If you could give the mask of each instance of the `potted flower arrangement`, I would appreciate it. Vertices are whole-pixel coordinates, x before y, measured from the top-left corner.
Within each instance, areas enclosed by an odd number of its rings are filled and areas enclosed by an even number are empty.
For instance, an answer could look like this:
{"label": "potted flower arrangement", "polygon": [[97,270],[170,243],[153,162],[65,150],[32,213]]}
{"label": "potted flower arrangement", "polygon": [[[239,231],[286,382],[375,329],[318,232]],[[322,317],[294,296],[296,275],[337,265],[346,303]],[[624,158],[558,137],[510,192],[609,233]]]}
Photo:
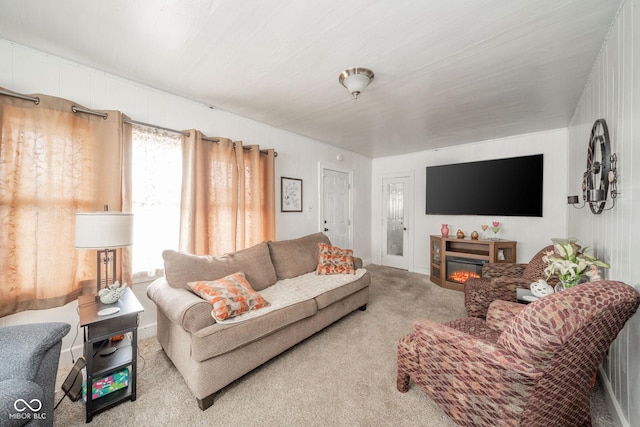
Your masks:
{"label": "potted flower arrangement", "polygon": [[543,256],[543,260],[547,265],[544,271],[547,275],[547,279],[556,273],[563,287],[568,288],[580,283],[586,279],[592,281],[600,279],[598,267],[607,268],[610,266],[587,252],[588,248],[583,249],[572,239],[567,240],[551,239],[554,243],[554,250],[548,252]]}

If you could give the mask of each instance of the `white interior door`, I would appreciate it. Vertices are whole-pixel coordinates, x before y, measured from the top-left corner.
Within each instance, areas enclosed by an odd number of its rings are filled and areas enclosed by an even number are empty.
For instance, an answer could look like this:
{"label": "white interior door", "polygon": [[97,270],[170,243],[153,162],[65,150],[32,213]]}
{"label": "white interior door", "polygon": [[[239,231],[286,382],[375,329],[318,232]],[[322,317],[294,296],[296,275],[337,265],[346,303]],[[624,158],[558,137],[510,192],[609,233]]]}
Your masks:
{"label": "white interior door", "polygon": [[320,218],[321,222],[321,229],[329,238],[333,245],[343,248],[352,248],[351,199],[351,174],[348,172],[339,171],[326,168],[321,169],[322,177],[321,181],[322,185],[322,206]]}
{"label": "white interior door", "polygon": [[408,225],[410,224],[410,220],[409,216],[411,212],[408,198],[410,181],[408,177],[399,177],[395,178],[387,178],[383,179],[383,198],[382,255],[382,265],[408,270],[410,257],[408,253],[409,243]]}

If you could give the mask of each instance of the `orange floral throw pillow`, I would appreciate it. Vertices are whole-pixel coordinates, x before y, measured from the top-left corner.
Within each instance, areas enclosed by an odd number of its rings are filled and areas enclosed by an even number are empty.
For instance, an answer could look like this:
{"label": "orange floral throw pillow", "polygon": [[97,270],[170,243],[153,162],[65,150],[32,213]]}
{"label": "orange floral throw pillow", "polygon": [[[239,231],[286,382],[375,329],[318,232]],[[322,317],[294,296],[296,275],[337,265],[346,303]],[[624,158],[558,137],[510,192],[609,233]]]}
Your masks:
{"label": "orange floral throw pillow", "polygon": [[212,315],[216,321],[220,321],[254,310],[270,305],[262,296],[253,289],[246,279],[243,272],[238,272],[213,281],[203,281],[189,282],[188,285],[194,292],[202,298],[210,302],[213,306]]}
{"label": "orange floral throw pillow", "polygon": [[324,243],[319,243],[318,265],[315,273],[319,275],[340,274],[355,274],[353,251],[350,249],[344,249]]}

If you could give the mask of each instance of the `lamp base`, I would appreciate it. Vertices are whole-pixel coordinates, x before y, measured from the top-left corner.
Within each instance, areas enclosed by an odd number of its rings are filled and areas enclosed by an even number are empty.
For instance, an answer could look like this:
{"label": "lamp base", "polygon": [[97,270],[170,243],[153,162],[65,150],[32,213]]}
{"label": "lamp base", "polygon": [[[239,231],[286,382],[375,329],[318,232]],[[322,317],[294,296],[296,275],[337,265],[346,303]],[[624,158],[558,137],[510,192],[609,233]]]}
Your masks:
{"label": "lamp base", "polygon": [[[103,287],[105,288],[110,286],[115,280],[117,272],[117,253],[115,249],[97,250],[97,273],[96,277],[97,295]],[[102,277],[102,270],[101,265],[104,264],[104,277]],[[109,277],[110,272],[109,271],[111,265],[111,277]]]}

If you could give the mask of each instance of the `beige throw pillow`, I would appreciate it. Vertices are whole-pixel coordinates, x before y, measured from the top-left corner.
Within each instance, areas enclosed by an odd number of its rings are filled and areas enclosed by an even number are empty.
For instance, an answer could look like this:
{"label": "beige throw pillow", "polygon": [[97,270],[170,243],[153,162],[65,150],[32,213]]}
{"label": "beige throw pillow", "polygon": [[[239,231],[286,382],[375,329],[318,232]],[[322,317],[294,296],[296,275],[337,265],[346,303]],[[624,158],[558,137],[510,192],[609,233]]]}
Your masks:
{"label": "beige throw pillow", "polygon": [[280,241],[269,241],[268,244],[272,260],[278,280],[296,277],[311,272],[315,271],[318,263],[318,244],[323,243],[330,244],[329,238],[324,234],[319,232],[296,239]]}
{"label": "beige throw pillow", "polygon": [[214,280],[240,271],[244,272],[247,280],[251,283],[254,290],[260,291],[274,284],[277,280],[276,273],[270,257],[269,248],[266,241],[252,247],[236,252],[219,256],[199,256],[171,250],[165,250],[163,254],[165,269],[165,275],[170,286],[189,290],[188,282]]}

